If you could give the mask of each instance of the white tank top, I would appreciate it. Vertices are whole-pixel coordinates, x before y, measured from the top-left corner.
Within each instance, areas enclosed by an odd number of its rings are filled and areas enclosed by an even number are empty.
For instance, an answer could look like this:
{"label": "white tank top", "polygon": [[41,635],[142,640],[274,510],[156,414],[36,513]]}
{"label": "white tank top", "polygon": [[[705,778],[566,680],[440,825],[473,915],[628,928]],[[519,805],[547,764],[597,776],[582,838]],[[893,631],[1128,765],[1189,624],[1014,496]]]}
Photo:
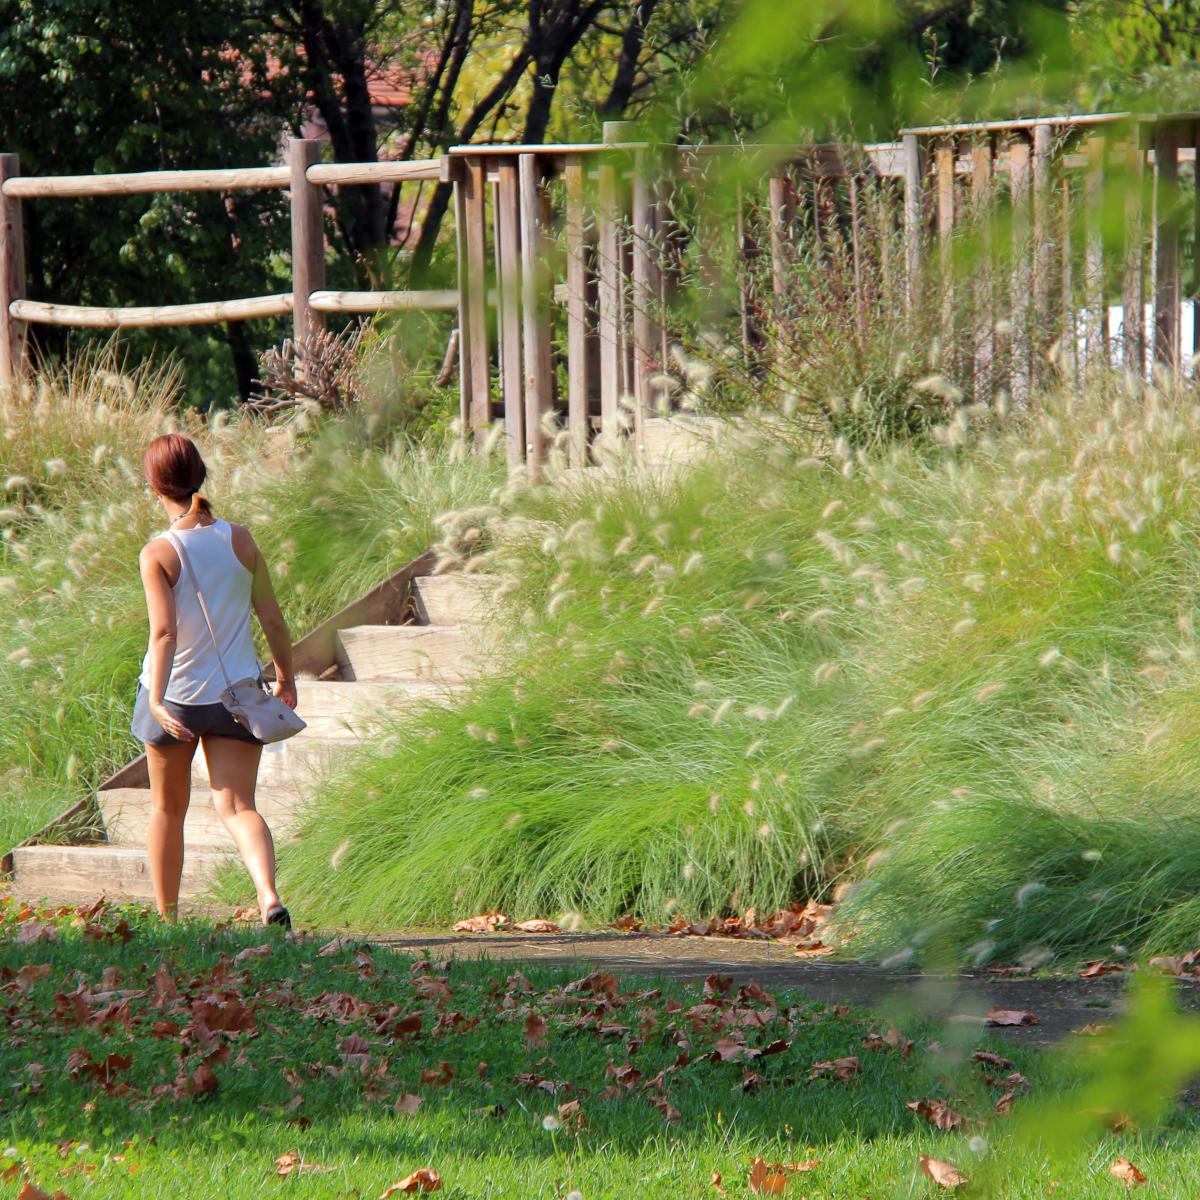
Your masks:
{"label": "white tank top", "polygon": [[[227,521],[216,519],[210,525],[170,531],[163,535],[180,539],[196,581],[203,592],[213,628],[229,678],[234,682],[260,674],[250,627],[252,575],[239,560],[232,546],[232,530]],[[194,705],[217,703],[226,684],[192,581],[181,563],[180,575],[173,588],[177,627],[175,656],[164,698],[177,704]],[[149,689],[149,651],[143,661],[140,683]]]}

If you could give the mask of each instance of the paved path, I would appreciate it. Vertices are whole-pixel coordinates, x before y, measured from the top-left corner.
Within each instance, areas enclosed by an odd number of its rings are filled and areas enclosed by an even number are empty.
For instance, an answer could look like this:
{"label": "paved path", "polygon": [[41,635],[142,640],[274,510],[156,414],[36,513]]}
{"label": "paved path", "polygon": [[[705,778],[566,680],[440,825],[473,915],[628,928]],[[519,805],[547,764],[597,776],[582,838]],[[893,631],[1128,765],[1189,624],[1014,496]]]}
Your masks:
{"label": "paved path", "polygon": [[[580,970],[595,969],[698,981],[713,973],[732,976],[737,984],[754,979],[765,987],[789,987],[820,1003],[849,1003],[896,1019],[917,1014],[969,1025],[994,1004],[1004,1009],[1032,1011],[1039,1024],[997,1031],[1031,1043],[1046,1044],[1088,1025],[1110,1023],[1122,1010],[1124,981],[1119,974],[1082,982],[1073,976],[1031,980],[982,974],[939,976],[883,969],[862,964],[798,958],[789,946],[761,941],[605,932],[550,935],[407,933],[363,933],[364,937],[399,950],[441,957],[488,958],[501,963],[578,964]],[[1184,1003],[1200,1005],[1200,987],[1182,986]]]}

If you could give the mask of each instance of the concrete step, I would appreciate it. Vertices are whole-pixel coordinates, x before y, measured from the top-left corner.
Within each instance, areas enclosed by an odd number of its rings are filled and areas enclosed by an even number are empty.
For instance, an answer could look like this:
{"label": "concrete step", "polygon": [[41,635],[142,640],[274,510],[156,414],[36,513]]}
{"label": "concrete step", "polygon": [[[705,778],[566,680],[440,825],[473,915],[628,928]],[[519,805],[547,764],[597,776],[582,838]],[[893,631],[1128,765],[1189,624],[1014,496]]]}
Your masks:
{"label": "concrete step", "polygon": [[450,683],[469,681],[482,673],[484,663],[479,632],[458,626],[413,625],[405,626],[383,626],[366,625],[339,630],[336,636],[336,653],[343,677],[355,680],[380,681],[428,681]]}
{"label": "concrete step", "polygon": [[691,415],[677,414],[672,416],[651,418],[644,421],[638,449],[640,464],[649,467],[682,465],[702,455],[709,449],[721,423],[715,419]]}
{"label": "concrete step", "polygon": [[378,717],[398,714],[427,703],[447,703],[458,690],[452,685],[426,681],[391,682],[303,681],[299,683],[299,713],[309,726],[299,737],[306,739],[358,739],[376,727]]}
{"label": "concrete step", "polygon": [[[151,809],[150,790],[129,788],[97,792],[97,800],[102,816],[109,844],[135,848],[144,848]],[[233,854],[234,845],[214,809],[210,792],[204,790],[194,793],[184,823],[185,847],[189,850],[215,850]],[[287,789],[257,788],[255,805],[268,823],[277,841],[290,833],[303,802],[297,791]]]}
{"label": "concrete step", "polygon": [[[110,897],[153,899],[153,890],[145,852],[137,848],[99,844],[82,846],[30,846],[14,849],[13,893],[26,898],[81,896],[96,897],[101,891]],[[193,896],[207,891],[218,867],[231,859],[231,855],[211,850],[189,850],[185,854],[180,896]]]}
{"label": "concrete step", "polygon": [[[287,788],[303,794],[314,785],[327,770],[335,757],[354,752],[356,742],[347,738],[324,738],[313,736],[307,730],[296,737],[263,747],[258,776],[258,786],[265,788]],[[199,747],[193,760],[191,774],[194,799],[211,786],[203,747]]]}
{"label": "concrete step", "polygon": [[413,599],[419,623],[428,625],[445,626],[480,624],[488,620],[494,606],[494,595],[501,582],[500,577],[492,575],[447,573],[442,575],[421,576],[413,580]]}

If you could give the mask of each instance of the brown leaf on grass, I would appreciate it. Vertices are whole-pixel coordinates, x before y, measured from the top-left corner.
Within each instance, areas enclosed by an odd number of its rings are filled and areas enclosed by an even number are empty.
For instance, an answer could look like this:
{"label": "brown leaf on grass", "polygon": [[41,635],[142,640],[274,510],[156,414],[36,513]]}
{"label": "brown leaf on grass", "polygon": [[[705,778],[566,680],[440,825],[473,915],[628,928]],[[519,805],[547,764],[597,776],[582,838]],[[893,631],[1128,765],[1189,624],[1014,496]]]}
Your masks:
{"label": "brown leaf on grass", "polygon": [[943,1188],[953,1189],[966,1185],[969,1181],[953,1164],[922,1154],[919,1158],[919,1166],[922,1172]]}
{"label": "brown leaf on grass", "polygon": [[427,1086],[447,1086],[455,1076],[455,1068],[445,1060],[440,1060],[437,1068],[423,1069],[420,1073],[420,1082]]}
{"label": "brown leaf on grass", "polygon": [[388,1187],[381,1193],[380,1200],[384,1200],[396,1193],[434,1192],[442,1189],[442,1181],[439,1173],[431,1168],[424,1167],[417,1170]]}
{"label": "brown leaf on grass", "polygon": [[326,1172],[332,1170],[332,1167],[320,1164],[306,1162],[300,1153],[295,1151],[289,1151],[277,1158],[274,1165],[277,1175],[282,1178],[286,1178],[294,1173],[300,1174]]}
{"label": "brown leaf on grass", "polygon": [[1091,1022],[1071,1031],[1075,1035],[1079,1036],[1094,1037],[1103,1036],[1111,1032],[1113,1027],[1112,1024]]}
{"label": "brown leaf on grass", "polygon": [[580,1132],[586,1125],[586,1117],[578,1100],[572,1100],[558,1106],[558,1116],[564,1127],[574,1132]]}
{"label": "brown leaf on grass", "polygon": [[510,925],[509,918],[505,915],[498,912],[485,914],[481,914],[461,920],[454,924],[453,928],[454,932],[480,933],[489,933]]}
{"label": "brown leaf on grass", "polygon": [[723,1191],[722,1185],[723,1179],[722,1174],[718,1171],[714,1171],[711,1173],[710,1182],[711,1186],[718,1191]]}
{"label": "brown leaf on grass", "polygon": [[1012,1069],[1014,1065],[1012,1061],[992,1052],[984,1050],[978,1050],[972,1054],[972,1060],[979,1063],[999,1069]]}
{"label": "brown leaf on grass", "polygon": [[394,1112],[398,1115],[413,1116],[424,1102],[424,1097],[413,1094],[400,1094],[393,1105]]}
{"label": "brown leaf on grass", "polygon": [[812,1066],[810,1072],[810,1078],[832,1078],[844,1081],[862,1073],[857,1055],[830,1060],[815,1062]]}
{"label": "brown leaf on grass", "polygon": [[248,961],[267,958],[272,953],[272,946],[267,942],[258,946],[244,948],[235,955],[233,961],[236,966]]}
{"label": "brown leaf on grass", "polygon": [[651,1104],[661,1113],[665,1120],[672,1123],[677,1122],[681,1119],[681,1114],[668,1100],[665,1095],[655,1095],[650,1097]]}
{"label": "brown leaf on grass", "polygon": [[1135,1122],[1129,1114],[1121,1110],[1116,1110],[1097,1108],[1083,1110],[1089,1115],[1095,1116],[1098,1122],[1114,1133],[1120,1133],[1132,1131],[1136,1128]]}
{"label": "brown leaf on grass", "polygon": [[571,1085],[565,1081],[550,1079],[535,1073],[518,1073],[515,1077],[515,1082],[519,1085],[533,1089],[542,1090],[553,1095],[560,1091],[571,1091]]}
{"label": "brown leaf on grass", "polygon": [[963,1124],[964,1120],[961,1114],[952,1109],[945,1100],[925,1098],[909,1102],[905,1105],[935,1127],[944,1130],[951,1130]]}
{"label": "brown leaf on grass", "polygon": [[29,945],[44,941],[49,942],[56,942],[59,938],[59,932],[53,925],[36,921],[28,921],[21,924],[13,941],[20,945]]}
{"label": "brown leaf on grass", "polygon": [[515,931],[534,934],[553,934],[562,932],[561,927],[553,922],[543,919],[534,919],[517,923],[512,927]]}
{"label": "brown leaf on grass", "polygon": [[872,1031],[862,1040],[864,1048],[879,1052],[894,1050],[898,1051],[902,1057],[909,1057],[915,1047],[914,1041],[905,1037],[895,1026],[890,1025],[883,1034]]}
{"label": "brown leaf on grass", "polygon": [[356,1034],[350,1034],[343,1038],[338,1046],[338,1054],[346,1064],[365,1062],[370,1056],[370,1045],[364,1038]]}
{"label": "brown leaf on grass", "polygon": [[1005,1010],[993,1005],[984,1016],[984,1023],[990,1026],[1005,1027],[1036,1025],[1038,1020],[1034,1013],[1020,1010]]}
{"label": "brown leaf on grass", "polygon": [[818,941],[807,944],[800,945],[795,948],[795,955],[802,957],[813,957],[826,956],[835,953],[836,948]]}
{"label": "brown leaf on grass", "polygon": [[1139,1186],[1147,1182],[1147,1177],[1129,1160],[1122,1158],[1118,1158],[1109,1166],[1109,1173],[1128,1186]]}
{"label": "brown leaf on grass", "polygon": [[611,928],[624,932],[632,933],[641,931],[643,927],[643,922],[632,914],[624,914],[611,924]]}
{"label": "brown leaf on grass", "polygon": [[703,991],[704,997],[708,999],[726,995],[730,992],[733,982],[732,977],[711,974],[704,980]]}
{"label": "brown leaf on grass", "polygon": [[25,994],[31,991],[37,981],[48,976],[52,969],[51,964],[26,964],[19,969],[16,974],[16,991]]}
{"label": "brown leaf on grass", "polygon": [[753,1194],[772,1195],[780,1195],[784,1193],[789,1181],[780,1164],[769,1165],[760,1157],[756,1157],[752,1162],[748,1178],[749,1189]]}
{"label": "brown leaf on grass", "polygon": [[218,1078],[207,1063],[202,1063],[190,1078],[188,1090],[195,1096],[210,1094],[218,1090],[219,1084]]}
{"label": "brown leaf on grass", "polygon": [[1193,975],[1197,973],[1197,961],[1200,957],[1200,949],[1181,956],[1164,956],[1154,957],[1149,960],[1149,966],[1173,976]]}
{"label": "brown leaf on grass", "polygon": [[40,1189],[30,1181],[26,1181],[17,1196],[17,1200],[69,1200],[67,1193],[57,1189],[52,1195]]}
{"label": "brown leaf on grass", "polygon": [[1112,963],[1102,959],[1087,963],[1078,973],[1078,978],[1086,980],[1097,978],[1110,974],[1123,972],[1125,968],[1124,963]]}
{"label": "brown leaf on grass", "polygon": [[532,1045],[544,1045],[549,1029],[548,1024],[540,1014],[531,1010],[526,1016],[524,1022],[524,1035],[527,1042]]}
{"label": "brown leaf on grass", "polygon": [[344,935],[339,935],[328,942],[317,951],[318,957],[329,957],[341,952],[352,945],[352,939]]}
{"label": "brown leaf on grass", "polygon": [[994,1110],[997,1115],[1005,1115],[1012,1109],[1017,1093],[1011,1090],[1006,1092],[997,1099],[994,1106]]}

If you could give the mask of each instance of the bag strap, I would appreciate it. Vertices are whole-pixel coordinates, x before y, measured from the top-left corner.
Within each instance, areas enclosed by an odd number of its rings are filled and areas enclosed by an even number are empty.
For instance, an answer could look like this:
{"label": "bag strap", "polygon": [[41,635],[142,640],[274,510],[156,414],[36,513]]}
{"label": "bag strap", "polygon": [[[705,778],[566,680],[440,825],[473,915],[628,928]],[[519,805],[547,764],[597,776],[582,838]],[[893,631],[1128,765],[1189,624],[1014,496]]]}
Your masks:
{"label": "bag strap", "polygon": [[181,564],[189,579],[195,592],[218,659],[221,671],[227,687],[231,688],[232,684],[225,666],[208,611],[207,606],[181,541],[174,531],[166,531],[165,536],[175,549],[180,559]]}

